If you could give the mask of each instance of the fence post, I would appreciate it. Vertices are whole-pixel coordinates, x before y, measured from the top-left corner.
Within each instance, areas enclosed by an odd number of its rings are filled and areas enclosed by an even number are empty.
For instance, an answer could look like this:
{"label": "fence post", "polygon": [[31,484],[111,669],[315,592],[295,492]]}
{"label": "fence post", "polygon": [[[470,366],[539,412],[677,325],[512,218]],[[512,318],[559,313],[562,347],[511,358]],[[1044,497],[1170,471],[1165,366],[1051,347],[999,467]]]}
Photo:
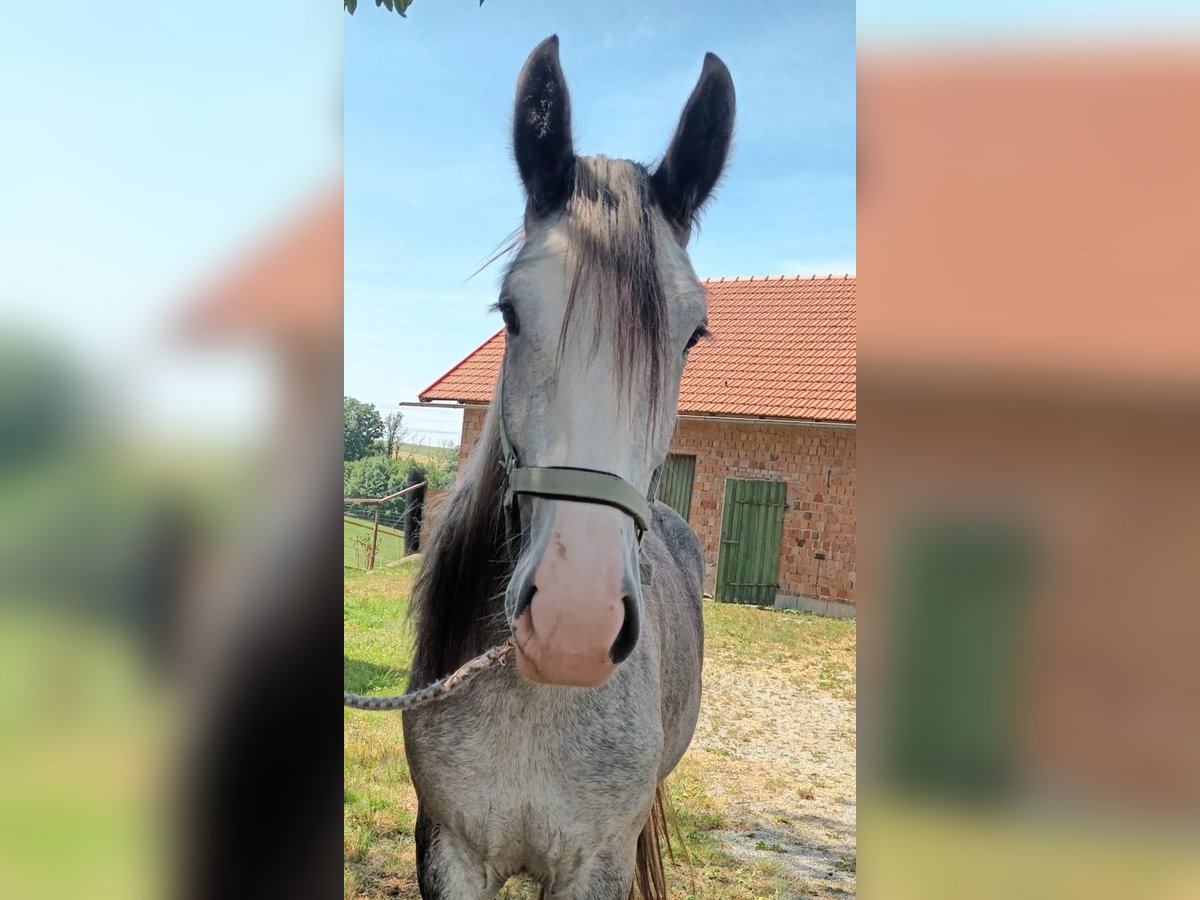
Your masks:
{"label": "fence post", "polygon": [[367,571],[373,570],[376,556],[381,503],[376,503],[374,515],[371,541],[368,553],[367,564]]}
{"label": "fence post", "polygon": [[426,490],[426,478],[424,470],[419,466],[413,466],[408,473],[406,490],[412,491],[406,498],[404,514],[403,541],[403,552],[405,556],[418,552],[420,548],[424,501]]}

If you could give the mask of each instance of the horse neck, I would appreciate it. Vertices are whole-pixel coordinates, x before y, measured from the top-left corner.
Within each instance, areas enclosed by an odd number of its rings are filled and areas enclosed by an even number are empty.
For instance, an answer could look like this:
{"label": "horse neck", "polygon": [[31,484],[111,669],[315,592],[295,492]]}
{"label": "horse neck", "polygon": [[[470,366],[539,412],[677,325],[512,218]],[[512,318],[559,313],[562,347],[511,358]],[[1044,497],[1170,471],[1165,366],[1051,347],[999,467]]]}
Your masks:
{"label": "horse neck", "polygon": [[413,592],[415,643],[411,687],[420,687],[448,674],[506,632],[503,613],[504,591],[512,567],[501,507],[503,481],[496,416],[492,410],[486,420],[482,434],[457,487],[431,534]]}

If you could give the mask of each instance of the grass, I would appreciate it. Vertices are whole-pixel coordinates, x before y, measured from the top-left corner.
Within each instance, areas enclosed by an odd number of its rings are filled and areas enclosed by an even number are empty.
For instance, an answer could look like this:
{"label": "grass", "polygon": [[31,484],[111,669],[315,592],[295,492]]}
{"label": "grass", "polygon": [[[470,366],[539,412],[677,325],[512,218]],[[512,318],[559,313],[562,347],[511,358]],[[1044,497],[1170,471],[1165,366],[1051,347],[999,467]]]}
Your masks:
{"label": "grass", "polygon": [[[349,568],[365,569],[373,524],[370,520],[344,517],[353,521],[344,521],[344,565]],[[403,531],[380,524],[379,529],[375,566],[379,567],[394,566],[403,558]]]}
{"label": "grass", "polygon": [[706,657],[735,668],[751,669],[769,665],[784,671],[800,686],[807,689],[815,684],[818,689],[841,699],[852,700],[856,698],[855,668],[856,630],[854,621],[821,617],[805,612],[768,610],[756,607],[731,604],[706,603],[705,608],[706,640]]}
{"label": "grass", "polygon": [[439,464],[449,454],[457,456],[458,448],[455,444],[448,448],[426,444],[410,443],[399,443],[394,450],[394,456],[399,459],[410,459],[420,464]]}
{"label": "grass", "polygon": [[[417,898],[413,835],[416,804],[405,759],[400,716],[344,711],[344,895],[347,900],[380,900],[384,898]],[[740,771],[725,751],[692,747],[668,782],[668,792],[691,859],[690,868],[680,860],[669,867],[673,900],[750,900],[832,896],[820,885],[800,884],[778,861],[781,848],[768,841],[757,859],[738,858],[725,846],[719,833],[738,824],[727,802],[728,780]],[[800,614],[778,613],[750,607],[705,603],[707,669],[717,666],[748,670],[770,664],[805,682],[808,689],[854,697],[854,623]],[[370,573],[346,569],[344,613],[345,690],[362,693],[399,693],[406,685],[411,637],[405,611],[417,563],[415,558]],[[500,895],[503,900],[533,900],[539,895],[531,881],[513,879]]]}

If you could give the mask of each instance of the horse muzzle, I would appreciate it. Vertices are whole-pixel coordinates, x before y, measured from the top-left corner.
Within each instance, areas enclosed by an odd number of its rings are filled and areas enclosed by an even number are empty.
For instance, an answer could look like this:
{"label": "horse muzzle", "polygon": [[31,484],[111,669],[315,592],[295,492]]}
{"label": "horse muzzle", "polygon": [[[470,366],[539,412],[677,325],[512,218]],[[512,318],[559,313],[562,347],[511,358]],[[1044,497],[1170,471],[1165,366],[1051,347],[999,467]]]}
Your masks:
{"label": "horse muzzle", "polygon": [[[635,648],[640,632],[640,583],[633,574],[638,562],[627,530],[631,524],[627,516],[617,509],[593,503],[535,498],[534,530],[538,537],[529,548],[541,554],[537,564],[520,567],[523,574],[511,589],[517,592],[513,628],[517,640],[519,672],[528,679],[543,684],[586,687],[602,686]],[[549,517],[545,524],[539,521],[543,515]]]}

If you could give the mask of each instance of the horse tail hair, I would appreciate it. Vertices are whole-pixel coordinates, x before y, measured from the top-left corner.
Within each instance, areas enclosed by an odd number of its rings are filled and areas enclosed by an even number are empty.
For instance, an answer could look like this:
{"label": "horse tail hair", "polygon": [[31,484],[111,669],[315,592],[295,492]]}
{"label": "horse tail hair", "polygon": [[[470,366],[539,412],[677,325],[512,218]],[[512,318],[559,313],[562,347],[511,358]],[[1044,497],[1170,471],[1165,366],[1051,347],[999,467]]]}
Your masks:
{"label": "horse tail hair", "polygon": [[634,884],[630,893],[630,900],[669,900],[663,857],[663,848],[673,863],[676,858],[675,845],[672,841],[671,830],[675,831],[681,855],[691,871],[691,861],[668,795],[661,782],[656,789],[654,801],[647,820],[640,833],[637,841]]}

